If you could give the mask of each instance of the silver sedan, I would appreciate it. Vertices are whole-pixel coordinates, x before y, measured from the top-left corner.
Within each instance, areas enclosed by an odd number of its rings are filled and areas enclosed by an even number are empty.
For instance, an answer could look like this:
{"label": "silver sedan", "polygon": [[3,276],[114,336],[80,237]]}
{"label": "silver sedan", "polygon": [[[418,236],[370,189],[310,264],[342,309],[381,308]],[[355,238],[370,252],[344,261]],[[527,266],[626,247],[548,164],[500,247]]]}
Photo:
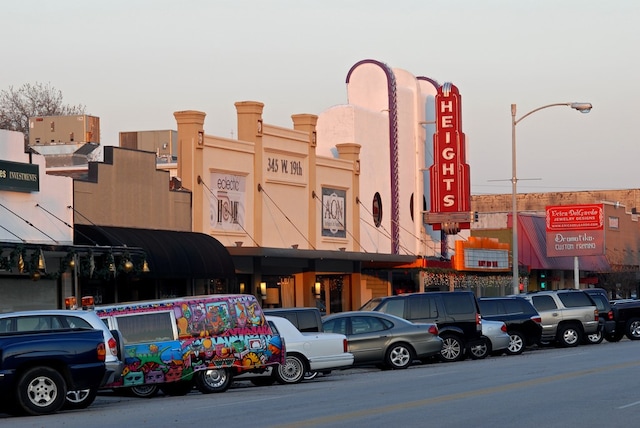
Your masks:
{"label": "silver sedan", "polygon": [[506,324],[501,321],[494,321],[482,319],[482,326],[483,342],[470,348],[470,354],[473,359],[482,359],[492,353],[497,354],[501,353],[508,348],[510,341],[510,336],[507,332]]}

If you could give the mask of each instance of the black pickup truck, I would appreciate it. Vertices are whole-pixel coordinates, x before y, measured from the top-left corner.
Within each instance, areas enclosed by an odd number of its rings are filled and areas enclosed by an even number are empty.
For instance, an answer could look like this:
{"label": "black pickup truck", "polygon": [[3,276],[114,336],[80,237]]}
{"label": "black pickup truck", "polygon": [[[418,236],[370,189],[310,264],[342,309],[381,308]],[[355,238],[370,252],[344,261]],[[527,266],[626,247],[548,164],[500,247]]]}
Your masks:
{"label": "black pickup truck", "polygon": [[606,337],[607,340],[613,342],[621,340],[625,336],[631,340],[640,340],[640,300],[634,299],[625,299],[621,300],[614,300],[610,301],[616,324],[614,332],[608,337]]}
{"label": "black pickup truck", "polygon": [[96,388],[100,386],[106,371],[105,361],[106,351],[102,330],[76,329],[0,333],[0,402],[6,412],[13,414],[40,415],[54,413],[61,409],[65,402],[67,391]]}

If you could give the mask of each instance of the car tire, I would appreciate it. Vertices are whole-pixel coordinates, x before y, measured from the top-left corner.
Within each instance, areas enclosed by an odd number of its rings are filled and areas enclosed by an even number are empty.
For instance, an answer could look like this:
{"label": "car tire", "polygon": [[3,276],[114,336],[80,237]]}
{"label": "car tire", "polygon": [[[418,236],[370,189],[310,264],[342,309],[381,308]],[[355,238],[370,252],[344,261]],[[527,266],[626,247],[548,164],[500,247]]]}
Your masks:
{"label": "car tire", "polygon": [[410,366],[414,358],[414,353],[412,348],[408,345],[404,343],[395,343],[388,348],[385,357],[385,365],[392,369],[405,369]]}
{"label": "car tire", "polygon": [[585,343],[590,344],[598,344],[602,342],[604,338],[603,332],[599,330],[597,333],[594,333],[586,335],[585,339]]}
{"label": "car tire", "polygon": [[182,396],[186,395],[193,390],[194,385],[192,381],[178,381],[176,382],[172,382],[163,384],[160,388],[165,395],[172,396]]}
{"label": "car tire", "polygon": [[445,334],[441,336],[443,343],[442,348],[439,354],[439,359],[444,362],[454,362],[462,360],[464,355],[464,344],[458,336],[451,334]]}
{"label": "car tire", "polygon": [[579,345],[582,339],[582,333],[578,328],[570,324],[559,327],[557,334],[557,339],[559,343],[562,347],[574,347]]}
{"label": "car tire", "polygon": [[74,409],[83,409],[89,407],[95,400],[97,396],[98,388],[89,388],[91,389],[76,390],[67,392],[66,400],[63,406],[63,409],[71,410]]}
{"label": "car tire", "polygon": [[624,334],[623,333],[615,332],[613,333],[605,334],[604,338],[609,342],[613,343],[618,342],[624,337]]}
{"label": "car tire", "polygon": [[18,379],[16,399],[19,408],[26,414],[34,416],[54,413],[61,409],[65,403],[67,390],[66,382],[61,374],[57,371],[48,367],[33,367],[22,374]]}
{"label": "car tire", "polygon": [[151,398],[158,394],[159,386],[154,384],[147,384],[145,385],[140,385],[129,387],[128,391],[130,395],[140,398]]}
{"label": "car tire", "polygon": [[272,376],[257,377],[250,380],[251,383],[256,386],[269,386],[273,385],[276,381],[275,376],[271,375]]}
{"label": "car tire", "polygon": [[482,359],[486,358],[491,352],[491,346],[490,342],[487,338],[483,338],[481,342],[475,345],[470,346],[470,350],[469,348],[471,358],[475,360]]}
{"label": "car tire", "polygon": [[524,351],[526,344],[526,340],[523,334],[517,331],[508,332],[510,337],[509,341],[509,345],[505,351],[508,355],[520,355]]}
{"label": "car tire", "polygon": [[200,392],[204,394],[225,392],[231,385],[233,376],[229,369],[220,368],[222,369],[208,369],[202,370],[196,373],[196,386]]}
{"label": "car tire", "polygon": [[287,353],[285,364],[278,365],[275,372],[276,380],[281,384],[293,384],[301,382],[303,380],[306,370],[306,364],[304,360],[300,355]]}
{"label": "car tire", "polygon": [[640,340],[640,318],[633,318],[627,321],[625,332],[626,335],[629,340]]}

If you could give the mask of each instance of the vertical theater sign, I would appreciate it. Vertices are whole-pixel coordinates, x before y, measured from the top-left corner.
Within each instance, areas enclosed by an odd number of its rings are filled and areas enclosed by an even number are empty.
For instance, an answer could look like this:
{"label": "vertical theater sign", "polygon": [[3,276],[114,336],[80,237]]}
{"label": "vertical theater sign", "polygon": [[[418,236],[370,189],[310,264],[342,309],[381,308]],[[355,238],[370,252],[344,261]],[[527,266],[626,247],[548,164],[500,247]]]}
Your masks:
{"label": "vertical theater sign", "polygon": [[432,225],[434,230],[441,230],[448,234],[458,233],[462,229],[469,229],[472,215],[470,208],[470,179],[469,166],[466,162],[466,152],[465,136],[462,131],[461,118],[461,98],[457,87],[450,83],[446,83],[439,87],[435,97],[436,111],[436,130],[433,143],[434,163],[429,169],[430,179],[430,198],[431,206],[430,211],[424,213],[424,222]]}

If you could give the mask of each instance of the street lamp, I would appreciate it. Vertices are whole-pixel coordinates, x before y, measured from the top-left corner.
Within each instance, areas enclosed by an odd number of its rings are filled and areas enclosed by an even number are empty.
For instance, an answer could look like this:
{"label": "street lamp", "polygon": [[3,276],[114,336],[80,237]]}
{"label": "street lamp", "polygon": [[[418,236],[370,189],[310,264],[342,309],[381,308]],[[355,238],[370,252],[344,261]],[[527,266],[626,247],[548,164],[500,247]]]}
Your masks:
{"label": "street lamp", "polygon": [[516,125],[531,114],[546,108],[558,106],[568,106],[582,113],[588,113],[592,108],[592,103],[586,103],[574,102],[572,103],[555,103],[542,106],[535,109],[527,113],[518,119],[516,119],[516,104],[511,104],[512,128],[512,220],[512,287],[513,294],[519,294],[519,277],[518,234],[517,197],[516,151]]}

